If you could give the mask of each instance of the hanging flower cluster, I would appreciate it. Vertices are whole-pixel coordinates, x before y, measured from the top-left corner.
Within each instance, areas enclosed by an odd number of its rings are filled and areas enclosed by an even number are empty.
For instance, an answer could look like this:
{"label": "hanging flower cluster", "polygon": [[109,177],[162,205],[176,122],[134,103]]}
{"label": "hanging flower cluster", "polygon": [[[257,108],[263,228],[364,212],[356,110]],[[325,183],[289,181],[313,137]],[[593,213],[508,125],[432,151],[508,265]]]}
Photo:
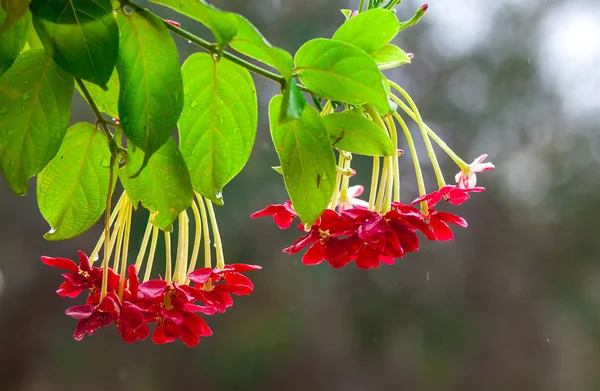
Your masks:
{"label": "hanging flower cluster", "polygon": [[[442,199],[454,205],[460,205],[470,198],[470,193],[484,192],[484,187],[476,187],[476,173],[495,169],[493,164],[484,162],[488,155],[482,155],[471,164],[467,164],[451,150],[443,140],[424,124],[412,99],[399,85],[390,81],[390,85],[406,99],[408,105],[393,94],[392,99],[411,118],[417,122],[437,179],[438,190],[427,193],[418,156],[410,130],[401,115],[395,112],[390,116],[382,116],[373,108],[367,105],[359,113],[374,122],[390,137],[396,156],[383,157],[383,168],[379,169],[381,157],[374,157],[371,188],[369,201],[359,199],[365,188],[361,185],[349,187],[349,180],[356,172],[350,168],[352,154],[339,148],[338,175],[334,193],[329,206],[305,234],[283,251],[289,254],[295,254],[308,247],[301,260],[307,265],[315,265],[325,261],[335,268],[341,268],[354,261],[357,267],[362,269],[377,268],[382,262],[389,265],[406,254],[419,250],[418,231],[429,240],[448,241],[454,238],[451,225],[467,228],[467,222],[459,215],[434,209]],[[397,148],[397,131],[395,121],[402,127],[411,153],[420,195],[409,204],[400,202],[400,192],[399,157],[405,153]],[[252,218],[271,216],[280,229],[288,229],[298,216],[293,207],[292,202],[288,200],[282,205],[275,204],[253,214]],[[435,141],[454,161],[461,170],[456,176],[457,185],[447,185],[435,154],[431,141]],[[334,112],[332,105],[327,104],[320,115],[325,116]],[[305,226],[301,223],[298,228],[305,231]],[[419,204],[420,208],[413,206]]]}
{"label": "hanging flower cluster", "polygon": [[[133,205],[124,191],[110,219],[111,234],[105,238],[104,233],[90,259],[84,252],[79,251],[79,265],[70,259],[42,257],[42,263],[68,271],[63,274],[64,281],[56,292],[62,297],[76,298],[85,290],[88,294],[86,305],[77,305],[67,309],[66,314],[78,320],[74,336],[75,340],[81,340],[85,334],[91,335],[99,328],[115,324],[123,340],[130,343],[145,339],[150,333],[149,325],[154,324],[152,339],[157,344],[169,343],[179,339],[188,346],[195,346],[201,338],[212,335],[212,331],[201,316],[224,312],[234,304],[231,295],[249,295],[254,289],[252,282],[243,273],[261,268],[259,266],[240,264],[225,264],[217,225],[211,202],[198,195],[192,206],[196,224],[196,233],[191,258],[188,260],[189,221],[186,210],[179,215],[178,245],[174,271],[172,267],[170,232],[164,232],[166,252],[166,263],[165,278],[150,278],[160,229],[148,222],[141,248],[135,264],[127,264],[132,211]],[[211,267],[211,253],[209,233],[209,220],[211,220],[217,251],[217,267]],[[205,267],[196,268],[202,233],[204,233]],[[97,253],[106,244],[107,253],[102,267],[93,266]],[[143,283],[137,273],[144,262],[146,267]],[[116,249],[112,269],[108,264],[116,244]],[[150,255],[144,257],[149,243]],[[120,268],[120,274],[114,272]]]}

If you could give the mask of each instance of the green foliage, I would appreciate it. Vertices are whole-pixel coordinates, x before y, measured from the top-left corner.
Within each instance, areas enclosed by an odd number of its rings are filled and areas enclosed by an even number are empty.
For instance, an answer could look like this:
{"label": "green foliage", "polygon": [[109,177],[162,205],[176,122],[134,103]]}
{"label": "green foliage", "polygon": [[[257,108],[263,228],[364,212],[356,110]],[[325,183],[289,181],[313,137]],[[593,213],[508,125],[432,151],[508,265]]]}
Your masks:
{"label": "green foliage", "polygon": [[117,64],[120,86],[118,110],[123,130],[128,139],[145,152],[145,158],[138,170],[145,166],[148,160],[170,137],[175,128],[183,107],[183,88],[177,49],[166,27],[157,17],[145,11],[127,13],[118,13],[118,21],[121,34],[119,45],[120,54]]}
{"label": "green foliage", "polygon": [[52,228],[44,237],[49,240],[60,240],[72,238],[84,232],[94,224],[101,216],[105,209],[109,190],[111,153],[107,139],[104,134],[89,123],[78,123],[68,129],[63,142],[57,154],[44,170],[39,174],[37,182],[37,192],[38,204],[41,212]]}
{"label": "green foliage", "polygon": [[399,22],[395,14],[389,10],[379,9],[372,9],[347,20],[334,34],[332,38],[336,40],[340,40],[354,45],[362,49],[368,53],[371,53],[381,48],[392,40],[396,36],[399,26]]}
{"label": "green foliage", "polygon": [[169,7],[179,12],[200,22],[210,29],[222,49],[234,38],[238,31],[237,22],[235,14],[221,11],[201,0],[151,0],[152,2]]}
{"label": "green foliage", "polygon": [[291,78],[283,95],[282,104],[279,121],[281,123],[285,123],[291,120],[301,118],[303,110],[306,104],[306,100],[303,95],[294,78]]}
{"label": "green foliage", "polygon": [[119,35],[110,0],[51,0],[32,0],[31,6],[34,25],[46,50],[53,58],[56,63],[74,76],[102,86],[106,85],[114,69],[117,59],[119,40]]}
{"label": "green foliage", "polygon": [[[119,118],[118,109],[119,93],[120,89],[118,72],[115,69],[106,86],[109,89],[104,90],[100,87],[92,83],[86,82],[82,82],[94,100],[100,111],[114,118]],[[83,97],[83,93],[78,85],[76,83],[76,88]]]}
{"label": "green foliage", "polygon": [[357,105],[368,103],[373,105],[381,113],[386,114],[391,111],[389,100],[389,87],[386,87],[385,79],[372,58],[364,51],[350,44],[336,40],[318,38],[308,42],[299,49],[295,57],[296,70],[301,81],[317,94],[327,99]]}
{"label": "green foliage", "polygon": [[323,117],[323,121],[329,134],[332,146],[336,147],[348,152],[371,156],[391,156],[393,153],[393,147],[390,138],[383,129],[378,126],[372,121],[362,116],[349,113],[333,113]]}
{"label": "green foliage", "polygon": [[[25,45],[27,40],[27,32],[31,25],[31,17],[28,15],[22,18],[3,33],[0,33],[0,75],[7,71],[9,67],[13,64],[16,59]],[[0,6],[0,24],[6,19],[6,13]]]}
{"label": "green foliage", "polygon": [[180,147],[185,160],[192,174],[192,182],[195,190],[218,204],[222,204],[222,189],[231,179],[241,171],[250,155],[256,134],[257,120],[257,99],[253,81],[248,71],[224,59],[217,61],[213,56],[203,53],[190,56],[182,67],[185,89],[185,103],[182,115],[179,121]]}
{"label": "green foliage", "polygon": [[16,193],[22,195],[26,194],[29,179],[39,173],[57,153],[68,126],[73,89],[73,78],[64,71],[40,48],[23,53],[0,79],[0,166],[9,184]]}
{"label": "green foliage", "polygon": [[391,69],[411,62],[410,57],[403,50],[396,46],[392,44],[388,44],[370,54],[378,66],[380,70]]}
{"label": "green foliage", "polygon": [[0,25],[0,35],[7,31],[19,21],[26,13],[29,7],[29,0],[0,0],[0,4],[5,12],[6,17],[3,21],[2,25]]}
{"label": "green foliage", "polygon": [[271,100],[269,107],[270,126],[272,138],[280,160],[285,184],[295,209],[302,221],[306,224],[312,225],[327,207],[335,191],[336,173],[336,166],[335,157],[330,145],[326,128],[318,112],[312,106],[305,106],[301,118],[284,124],[279,124],[280,111],[282,96],[278,95]]}
{"label": "green foliage", "polygon": [[145,159],[143,151],[138,148],[131,148],[129,151],[127,164],[119,170],[119,176],[124,188],[133,204],[136,205],[141,202],[143,206],[151,212],[150,218],[152,223],[161,229],[170,231],[172,223],[180,213],[191,205],[193,194],[189,173],[182,156],[174,140],[170,137],[164,145],[150,158],[147,164],[137,177],[131,179]]}

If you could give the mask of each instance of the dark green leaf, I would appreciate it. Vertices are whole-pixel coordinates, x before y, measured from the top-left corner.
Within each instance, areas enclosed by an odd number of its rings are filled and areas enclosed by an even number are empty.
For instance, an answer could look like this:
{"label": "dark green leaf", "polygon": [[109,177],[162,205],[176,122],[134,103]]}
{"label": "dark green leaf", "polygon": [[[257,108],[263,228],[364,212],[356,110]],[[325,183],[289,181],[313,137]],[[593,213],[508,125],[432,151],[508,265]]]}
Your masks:
{"label": "dark green leaf", "polygon": [[[108,89],[106,91],[94,84],[87,82],[83,82],[89,92],[94,100],[100,111],[114,118],[119,118],[118,113],[119,87],[119,78],[116,68],[107,84]],[[80,94],[83,96],[78,84],[75,85]]]}
{"label": "dark green leaf", "polygon": [[383,70],[397,67],[411,62],[410,58],[403,50],[396,46],[392,44],[388,44],[380,49],[370,54],[377,64],[379,69]]}
{"label": "dark green leaf", "polygon": [[241,171],[248,159],[256,136],[257,118],[257,99],[253,80],[247,70],[225,59],[217,61],[210,54],[199,53],[188,57],[182,69],[186,103],[179,121],[180,147],[185,160],[192,174],[192,183],[196,191],[216,203],[222,204],[222,188]]}
{"label": "dark green leaf", "polygon": [[368,103],[373,105],[381,114],[388,114],[391,110],[389,99],[389,89],[386,85],[384,78],[373,59],[364,51],[350,44],[340,41],[320,38],[309,41],[300,48],[295,57],[296,69],[301,82],[318,95],[330,100],[357,105]]}
{"label": "dark green leaf", "polygon": [[151,156],[155,152],[171,137],[181,113],[184,101],[182,80],[177,49],[167,29],[161,20],[145,11],[126,14],[118,13],[119,28],[122,34],[120,41],[120,53],[117,65],[120,87],[118,110],[123,130],[128,139],[144,151],[146,160],[142,163],[142,167]]}
{"label": "dark green leaf", "polygon": [[399,22],[395,14],[389,10],[381,9],[371,9],[347,20],[334,34],[332,38],[336,40],[340,40],[354,45],[370,53],[379,49],[388,43],[398,34]]}
{"label": "dark green leaf", "polygon": [[32,0],[31,6],[34,24],[40,38],[46,50],[60,66],[75,76],[104,87],[111,76],[117,60],[119,40],[119,33],[112,9],[110,0]]}
{"label": "dark green leaf", "polygon": [[283,98],[279,121],[281,123],[285,123],[291,120],[300,118],[302,114],[306,102],[305,98],[293,77],[288,83]]}
{"label": "dark green leaf", "polygon": [[138,148],[130,148],[128,154],[128,163],[119,170],[119,176],[126,192],[135,206],[141,201],[143,207],[151,212],[150,218],[152,223],[161,229],[170,231],[172,222],[176,219],[179,214],[191,205],[193,194],[189,173],[182,156],[174,140],[170,137],[167,142],[149,159],[148,163],[136,178],[130,178],[138,169],[144,159],[144,153]]}
{"label": "dark green leaf", "polygon": [[332,146],[339,148],[345,151],[363,155],[374,156],[391,156],[393,153],[393,147],[390,138],[384,130],[368,119],[359,115],[348,113],[333,113],[322,117],[329,134]]}
{"label": "dark green leaf", "polygon": [[8,182],[17,194],[26,195],[29,179],[39,173],[57,153],[67,128],[70,116],[70,109],[73,92],[73,78],[64,71],[40,48],[22,53],[5,74],[0,77],[0,165]]}
{"label": "dark green leaf", "polygon": [[3,33],[7,31],[14,25],[24,16],[27,11],[29,7],[29,0],[0,0],[0,4],[5,12],[6,17],[5,18],[0,26],[0,33],[1,39],[4,39]]}
{"label": "dark green leaf", "polygon": [[306,105],[301,118],[284,124],[279,124],[282,96],[278,95],[271,100],[269,108],[270,125],[272,138],[280,160],[285,184],[294,208],[303,222],[310,225],[314,223],[327,207],[334,193],[336,178],[336,166],[335,157],[331,148],[327,131],[319,114],[312,106]]}
{"label": "dark green leaf", "polygon": [[230,42],[232,48],[241,53],[264,63],[278,70],[285,79],[290,80],[293,66],[292,56],[285,50],[272,46],[261,34],[252,23],[242,16],[236,14],[238,25],[238,32],[234,39]]}
{"label": "dark green leaf", "polygon": [[151,0],[152,2],[167,6],[179,12],[200,22],[211,30],[216,40],[221,47],[225,47],[237,33],[237,22],[235,14],[222,11],[208,4],[203,0]]}
{"label": "dark green leaf", "polygon": [[[22,18],[0,35],[0,75],[2,75],[14,62],[25,45],[26,44],[28,31],[31,25],[31,17],[28,15]],[[0,24],[6,19],[6,12],[0,6]]]}
{"label": "dark green leaf", "polygon": [[44,237],[49,240],[60,240],[72,238],[82,233],[92,226],[101,216],[106,206],[109,187],[110,173],[109,169],[111,156],[107,139],[104,134],[88,123],[78,123],[68,129],[57,155],[39,175],[37,182],[37,194],[38,204],[41,212],[52,228]]}

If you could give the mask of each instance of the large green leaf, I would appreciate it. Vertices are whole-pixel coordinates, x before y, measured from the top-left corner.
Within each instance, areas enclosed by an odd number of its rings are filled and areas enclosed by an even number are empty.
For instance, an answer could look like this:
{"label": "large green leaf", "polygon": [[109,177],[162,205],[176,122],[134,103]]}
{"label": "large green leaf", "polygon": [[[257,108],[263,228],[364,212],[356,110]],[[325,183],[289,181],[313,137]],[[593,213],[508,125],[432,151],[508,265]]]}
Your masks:
{"label": "large green leaf", "polygon": [[264,63],[278,70],[287,81],[291,78],[293,63],[292,56],[285,50],[272,46],[261,34],[252,23],[242,16],[236,14],[238,25],[238,32],[234,39],[230,42],[232,48],[241,53]]}
{"label": "large green leaf", "polygon": [[335,33],[332,38],[336,40],[340,40],[354,45],[370,53],[379,49],[388,43],[398,34],[399,22],[395,14],[389,10],[381,9],[371,9],[345,21]]}
{"label": "large green leaf", "polygon": [[379,69],[383,70],[387,69],[391,69],[411,62],[411,60],[407,53],[398,47],[392,44],[388,44],[383,47],[375,52],[371,53],[372,58],[374,59],[377,64]]}
{"label": "large green leaf", "polygon": [[[84,81],[83,83],[101,112],[105,113],[114,118],[119,118],[118,113],[119,89],[119,77],[116,68],[107,84],[108,89],[104,90],[100,87],[92,83],[86,82]],[[78,85],[76,83],[76,88],[83,97],[83,93]]]}
{"label": "large green leaf", "polygon": [[170,231],[172,223],[182,211],[188,208],[191,204],[193,197],[192,187],[188,170],[181,154],[174,140],[170,137],[167,142],[149,159],[148,163],[136,178],[130,178],[138,169],[144,159],[144,153],[138,148],[130,148],[128,155],[128,163],[119,170],[119,177],[131,201],[136,205],[141,202],[143,206],[151,212],[150,218],[152,223],[161,229]]}
{"label": "large green leaf", "polygon": [[41,49],[23,52],[5,74],[0,77],[0,166],[9,184],[17,194],[24,195],[27,191],[28,180],[40,172],[56,154],[66,131],[70,116],[70,109],[73,92],[73,78],[64,71]]}
{"label": "large green leaf", "polygon": [[68,129],[57,155],[39,175],[37,182],[37,194],[38,204],[41,212],[52,228],[44,237],[49,240],[58,240],[69,239],[82,233],[92,226],[100,217],[105,209],[109,190],[110,172],[109,168],[111,155],[107,139],[104,134],[88,123],[77,123]]}
{"label": "large green leaf", "polygon": [[322,117],[328,132],[333,147],[337,147],[345,151],[370,156],[391,156],[393,152],[392,142],[386,132],[374,123],[363,116],[349,113],[333,113]]}
{"label": "large green leaf", "polygon": [[294,119],[300,119],[305,106],[306,100],[294,78],[291,78],[287,84],[285,91],[283,95],[282,105],[279,122],[284,123]]}
{"label": "large green leaf", "polygon": [[299,49],[295,57],[296,70],[301,81],[315,93],[327,99],[357,105],[368,103],[373,105],[381,114],[386,114],[392,111],[389,101],[389,88],[386,88],[385,79],[371,56],[362,50],[350,44],[341,41],[319,38],[307,42]]}
{"label": "large green leaf", "polygon": [[142,168],[151,156],[171,137],[183,108],[183,87],[177,49],[167,29],[161,20],[145,11],[126,13],[118,13],[119,28],[122,34],[120,38],[120,53],[117,65],[120,87],[118,110],[123,130],[128,139],[145,153],[145,159],[142,163]]}
{"label": "large green leaf", "polygon": [[[19,20],[2,34],[0,34],[0,75],[2,75],[14,62],[27,42],[27,36],[29,28],[31,25],[31,17],[28,15]],[[0,6],[0,25],[5,20],[7,15],[3,8]]]}
{"label": "large green leaf", "polygon": [[119,40],[119,32],[114,16],[110,0],[32,0],[31,6],[34,25],[47,51],[59,65],[76,77],[92,82],[101,86],[105,86],[111,76],[117,60]]}
{"label": "large green leaf", "polygon": [[188,58],[182,67],[186,103],[179,121],[180,147],[185,160],[192,174],[192,183],[196,191],[216,203],[222,204],[222,188],[241,171],[248,159],[256,136],[257,118],[257,99],[253,80],[247,70],[225,59],[218,60],[206,53],[197,53]]}
{"label": "large green leaf", "polygon": [[237,33],[237,22],[235,14],[222,11],[208,4],[203,0],[151,0],[152,2],[169,7],[179,12],[200,22],[211,30],[216,40],[221,47],[225,47]]}
{"label": "large green leaf", "polygon": [[5,18],[0,26],[0,40],[5,38],[1,35],[7,31],[21,19],[26,13],[29,7],[29,0],[0,0],[0,4],[5,12],[6,17]]}
{"label": "large green leaf", "polygon": [[271,101],[269,107],[270,126],[272,138],[280,160],[285,184],[294,208],[303,222],[310,225],[314,223],[327,207],[334,193],[336,178],[336,166],[335,157],[331,148],[327,131],[319,114],[312,106],[306,105],[301,118],[284,124],[279,123],[280,110],[283,96],[277,95]]}

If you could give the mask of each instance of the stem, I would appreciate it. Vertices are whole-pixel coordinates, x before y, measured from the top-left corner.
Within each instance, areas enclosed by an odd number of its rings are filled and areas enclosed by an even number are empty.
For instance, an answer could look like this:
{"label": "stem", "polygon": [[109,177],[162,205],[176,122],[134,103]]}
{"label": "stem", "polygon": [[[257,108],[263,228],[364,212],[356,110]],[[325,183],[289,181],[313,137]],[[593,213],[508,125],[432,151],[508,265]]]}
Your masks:
{"label": "stem", "polygon": [[391,117],[387,116],[385,119],[387,126],[390,131],[390,133],[394,155],[392,156],[393,160],[393,187],[394,191],[393,200],[395,202],[400,202],[400,184],[399,163],[399,159],[397,151],[398,149],[398,141],[397,130],[393,120]]}
{"label": "stem", "polygon": [[166,259],[166,263],[165,278],[166,282],[170,284],[172,280],[172,270],[171,247],[171,241],[170,232],[165,231],[164,233],[165,241]]}
{"label": "stem", "polygon": [[405,90],[403,89],[397,84],[389,80],[391,86],[395,88],[407,101],[411,107],[422,135],[425,146],[427,150],[429,159],[431,160],[438,184],[439,188],[445,187],[445,183],[441,169],[438,162],[430,140],[426,130],[421,116],[414,102]]}
{"label": "stem", "polygon": [[[417,183],[420,197],[426,194],[426,191],[423,176],[418,157],[417,153],[412,136],[405,122],[402,118],[397,112],[392,113],[400,125],[404,132],[414,165]],[[422,203],[421,208],[423,214],[427,216],[428,212],[427,203]]]}
{"label": "stem", "polygon": [[108,139],[110,145],[112,145],[113,140],[110,132],[107,126],[105,120],[92,97],[87,88],[83,82],[80,78],[75,78],[75,79],[81,90],[88,104],[91,108],[95,115],[98,123],[100,123],[102,126],[106,136]]}
{"label": "stem", "polygon": [[364,10],[365,0],[360,0],[359,10],[358,8],[359,13],[363,12]]}
{"label": "stem", "polygon": [[212,202],[208,199],[206,199],[207,210],[210,217],[212,229],[214,237],[216,250],[217,260],[217,268],[224,269],[225,265],[222,243]]}
{"label": "stem", "polygon": [[375,211],[380,212],[383,210],[384,200],[386,193],[387,182],[389,177],[389,171],[392,167],[389,167],[389,159],[384,157],[384,161],[377,195],[377,199],[375,207]]}
{"label": "stem", "polygon": [[[194,271],[199,253],[201,243],[202,229],[202,222],[199,211],[198,207],[195,200],[192,200],[192,210],[194,215],[195,223],[195,233],[194,244],[191,258],[189,267],[187,272],[188,274]],[[185,283],[189,285],[189,279],[186,278]]]}
{"label": "stem", "polygon": [[211,242],[209,232],[209,226],[207,214],[203,198],[199,193],[195,193],[198,203],[202,220],[202,224],[204,237],[205,267],[208,268],[212,268],[211,251]]}
{"label": "stem", "polygon": [[373,167],[372,174],[370,191],[369,200],[369,210],[372,211],[375,209],[375,204],[379,172],[380,161],[378,155],[373,158]]}
{"label": "stem", "polygon": [[144,233],[143,239],[135,264],[136,271],[140,272],[139,271],[141,267],[150,237],[150,235],[152,231],[152,225],[149,219]]}
{"label": "stem", "polygon": [[129,243],[131,227],[131,220],[132,210],[130,207],[127,211],[124,232],[123,244],[121,258],[121,278],[119,286],[119,299],[122,299],[127,268],[127,264]]}
{"label": "stem", "polygon": [[[334,189],[334,195],[331,200],[329,205],[328,208],[333,210],[336,208],[341,195],[339,191],[340,184],[342,179],[342,171],[338,170],[337,169],[336,180]],[[338,160],[338,166],[342,168],[343,169],[344,168],[345,160],[342,153],[340,152]]]}
{"label": "stem", "polygon": [[149,254],[143,281],[144,282],[148,281],[151,275],[152,268],[158,240],[159,229],[155,226],[152,226],[152,239],[151,246]]}
{"label": "stem", "polygon": [[[91,267],[97,259],[99,251],[103,248],[105,235],[104,229],[96,245],[89,258]],[[114,208],[110,216],[109,223],[109,231],[112,226],[121,208],[124,199],[125,193],[122,194]]]}
{"label": "stem", "polygon": [[105,297],[107,293],[108,277],[108,267],[109,257],[108,250],[109,246],[110,224],[111,207],[112,191],[112,185],[114,177],[114,170],[115,156],[111,156],[109,172],[109,182],[106,206],[105,212],[104,243],[103,275],[101,291],[100,302]]}

